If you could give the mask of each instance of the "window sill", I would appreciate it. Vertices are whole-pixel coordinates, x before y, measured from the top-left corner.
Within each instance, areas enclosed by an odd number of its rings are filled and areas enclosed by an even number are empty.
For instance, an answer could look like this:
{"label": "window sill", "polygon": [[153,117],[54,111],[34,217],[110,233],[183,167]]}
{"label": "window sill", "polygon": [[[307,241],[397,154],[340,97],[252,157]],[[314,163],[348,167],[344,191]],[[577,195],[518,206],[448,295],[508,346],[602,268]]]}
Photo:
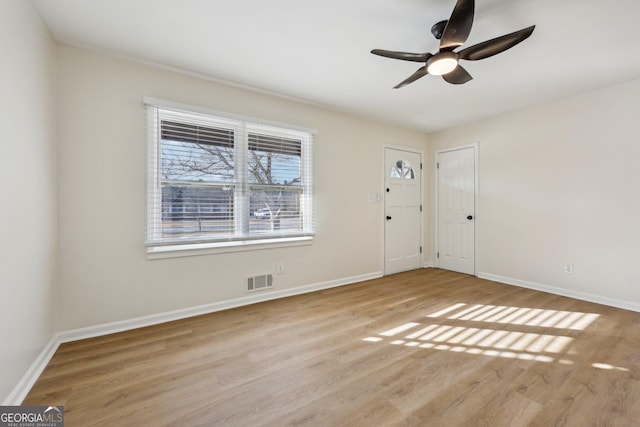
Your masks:
{"label": "window sill", "polygon": [[311,245],[313,240],[311,236],[295,237],[254,240],[208,243],[204,243],[177,245],[159,246],[147,248],[147,259],[151,260],[181,257],[238,252],[278,248]]}

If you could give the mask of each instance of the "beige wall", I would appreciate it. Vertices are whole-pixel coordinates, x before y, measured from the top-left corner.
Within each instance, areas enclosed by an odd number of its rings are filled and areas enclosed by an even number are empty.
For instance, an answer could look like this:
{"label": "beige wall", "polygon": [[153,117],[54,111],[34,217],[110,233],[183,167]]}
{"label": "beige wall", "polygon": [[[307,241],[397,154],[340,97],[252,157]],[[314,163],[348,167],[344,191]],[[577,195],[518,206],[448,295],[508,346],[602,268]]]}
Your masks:
{"label": "beige wall", "polygon": [[57,219],[56,196],[56,155],[53,104],[53,43],[29,1],[0,0],[0,114],[2,118],[0,129],[0,182],[2,186],[2,201],[0,205],[0,326],[0,399],[5,400],[55,332],[56,288],[56,225]]}
{"label": "beige wall", "polygon": [[[285,274],[276,276],[276,290],[382,272],[382,204],[368,204],[368,195],[382,190],[383,146],[388,143],[426,150],[428,140],[424,134],[357,118],[280,98],[223,85],[209,81],[69,47],[58,47],[58,87],[60,187],[60,330],[67,330],[231,299],[244,296],[243,286],[246,275],[275,270],[277,262],[285,262]],[[314,149],[315,205],[317,220],[317,237],[311,246],[156,260],[147,260],[145,252],[146,162],[145,116],[142,101],[146,96],[317,129],[319,133]]]}
{"label": "beige wall", "polygon": [[[628,303],[640,309],[640,228],[637,223],[640,213],[640,114],[640,79],[615,86],[431,135],[430,142],[434,151],[451,146],[479,142],[479,196],[477,218],[477,272],[554,287],[572,293],[583,293]],[[563,274],[563,264],[574,263],[575,274]]]}

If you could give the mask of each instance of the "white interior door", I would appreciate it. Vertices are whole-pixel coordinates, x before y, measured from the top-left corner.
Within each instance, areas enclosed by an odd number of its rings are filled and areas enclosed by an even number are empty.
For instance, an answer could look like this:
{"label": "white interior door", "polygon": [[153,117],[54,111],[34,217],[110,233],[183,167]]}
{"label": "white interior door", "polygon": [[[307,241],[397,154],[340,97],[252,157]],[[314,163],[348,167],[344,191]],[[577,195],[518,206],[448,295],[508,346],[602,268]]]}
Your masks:
{"label": "white interior door", "polygon": [[475,274],[475,210],[476,146],[438,153],[437,157],[438,205],[438,232],[437,267],[468,274]]}
{"label": "white interior door", "polygon": [[421,153],[385,148],[385,274],[390,274],[420,268],[422,264],[421,247],[422,224],[421,217]]}

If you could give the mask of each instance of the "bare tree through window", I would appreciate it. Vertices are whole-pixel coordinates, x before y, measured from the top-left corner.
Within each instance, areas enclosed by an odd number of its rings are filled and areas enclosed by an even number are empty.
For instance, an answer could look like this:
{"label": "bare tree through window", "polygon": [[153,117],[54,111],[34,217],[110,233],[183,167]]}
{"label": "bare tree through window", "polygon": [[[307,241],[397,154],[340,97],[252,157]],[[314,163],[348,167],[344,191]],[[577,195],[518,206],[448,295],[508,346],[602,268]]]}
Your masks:
{"label": "bare tree through window", "polygon": [[165,232],[172,233],[233,232],[234,220],[234,193],[241,182],[246,181],[247,185],[241,190],[249,192],[248,214],[252,217],[247,223],[249,233],[262,233],[283,230],[302,230],[300,199],[302,195],[301,166],[302,144],[300,140],[256,133],[249,133],[246,154],[246,177],[239,176],[234,130],[163,120],[161,127],[161,172],[163,184],[162,201],[162,213],[167,225]]}

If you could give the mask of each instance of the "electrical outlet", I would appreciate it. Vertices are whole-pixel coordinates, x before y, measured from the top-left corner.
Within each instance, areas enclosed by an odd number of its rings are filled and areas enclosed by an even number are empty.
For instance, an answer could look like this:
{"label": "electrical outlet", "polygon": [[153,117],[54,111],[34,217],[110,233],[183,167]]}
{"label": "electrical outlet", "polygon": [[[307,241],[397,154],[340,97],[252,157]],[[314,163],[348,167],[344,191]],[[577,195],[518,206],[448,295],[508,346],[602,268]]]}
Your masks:
{"label": "electrical outlet", "polygon": [[277,263],[276,273],[279,274],[283,274],[284,272],[284,263],[282,262],[278,262],[280,263]]}
{"label": "electrical outlet", "polygon": [[564,273],[567,274],[573,274],[573,264],[565,264],[563,268]]}

